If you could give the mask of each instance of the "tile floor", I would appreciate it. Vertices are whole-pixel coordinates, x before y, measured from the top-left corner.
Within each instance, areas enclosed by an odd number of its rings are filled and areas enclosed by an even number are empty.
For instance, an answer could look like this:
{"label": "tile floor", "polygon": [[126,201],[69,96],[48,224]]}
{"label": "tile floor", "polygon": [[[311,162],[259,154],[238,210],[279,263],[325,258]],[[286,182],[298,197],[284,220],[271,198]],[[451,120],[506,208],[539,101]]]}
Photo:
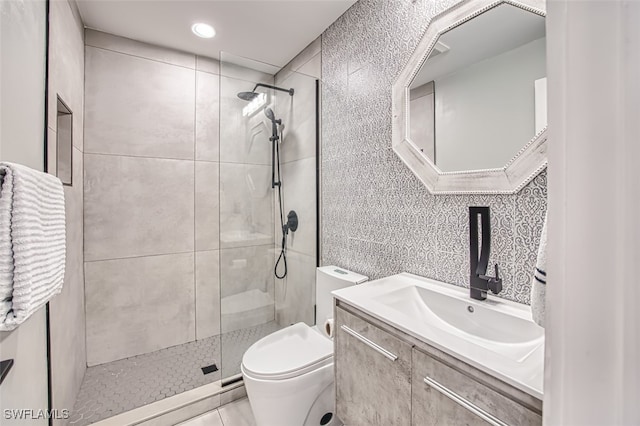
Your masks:
{"label": "tile floor", "polygon": [[244,398],[223,406],[218,409],[192,419],[180,424],[179,426],[255,426],[255,420],[252,413],[248,399]]}
{"label": "tile floor", "polygon": [[[88,368],[86,373],[70,419],[70,426],[85,426],[110,417],[206,384],[240,373],[240,367],[242,356],[252,343],[280,328],[274,321],[258,326],[226,333],[222,337],[222,355],[220,351],[220,335],[168,348],[153,352]],[[204,375],[201,368],[215,363],[221,370]]]}

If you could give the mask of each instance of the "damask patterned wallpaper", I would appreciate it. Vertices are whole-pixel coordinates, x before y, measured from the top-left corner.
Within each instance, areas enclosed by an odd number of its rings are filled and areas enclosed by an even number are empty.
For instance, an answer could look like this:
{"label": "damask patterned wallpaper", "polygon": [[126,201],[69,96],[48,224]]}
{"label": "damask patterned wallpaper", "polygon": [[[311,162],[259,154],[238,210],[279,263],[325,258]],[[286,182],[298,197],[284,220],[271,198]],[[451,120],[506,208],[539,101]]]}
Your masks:
{"label": "damask patterned wallpaper", "polygon": [[531,282],[546,206],[546,170],[515,195],[431,195],[391,149],[391,86],[408,59],[432,17],[455,4],[457,0],[360,0],[326,30],[322,39],[322,264],[335,264],[366,275],[373,279],[401,272],[408,272],[462,286],[468,286],[469,276],[468,205],[489,205],[492,213],[492,263],[499,263],[503,280],[503,292],[498,296],[529,304]]}

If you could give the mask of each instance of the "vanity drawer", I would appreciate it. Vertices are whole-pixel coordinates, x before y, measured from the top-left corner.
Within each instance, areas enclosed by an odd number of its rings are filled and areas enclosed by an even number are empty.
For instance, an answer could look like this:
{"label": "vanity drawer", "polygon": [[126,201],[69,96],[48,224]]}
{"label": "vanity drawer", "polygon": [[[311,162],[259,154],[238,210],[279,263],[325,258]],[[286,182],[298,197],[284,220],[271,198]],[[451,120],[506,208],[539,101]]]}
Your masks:
{"label": "vanity drawer", "polygon": [[396,426],[411,425],[411,345],[337,306],[335,316],[336,329],[334,342],[335,348],[335,360],[337,415],[346,425],[356,426],[367,425]]}
{"label": "vanity drawer", "polygon": [[469,375],[452,367],[421,351],[414,348],[412,354],[413,371],[412,378],[412,424],[418,426],[441,425],[467,425],[530,426],[542,424],[541,415],[520,404],[516,401],[477,381]]}

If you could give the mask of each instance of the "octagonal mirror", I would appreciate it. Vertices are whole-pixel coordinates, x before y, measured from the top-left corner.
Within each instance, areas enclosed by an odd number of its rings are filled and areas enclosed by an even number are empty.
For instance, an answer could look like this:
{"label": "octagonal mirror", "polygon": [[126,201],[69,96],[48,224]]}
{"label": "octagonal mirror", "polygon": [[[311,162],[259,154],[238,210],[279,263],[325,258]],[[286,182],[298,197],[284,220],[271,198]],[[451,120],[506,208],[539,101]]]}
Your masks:
{"label": "octagonal mirror", "polygon": [[393,90],[393,149],[432,193],[515,193],[546,166],[546,48],[544,4],[538,1],[498,1],[470,0],[462,3],[434,19],[395,84]]}

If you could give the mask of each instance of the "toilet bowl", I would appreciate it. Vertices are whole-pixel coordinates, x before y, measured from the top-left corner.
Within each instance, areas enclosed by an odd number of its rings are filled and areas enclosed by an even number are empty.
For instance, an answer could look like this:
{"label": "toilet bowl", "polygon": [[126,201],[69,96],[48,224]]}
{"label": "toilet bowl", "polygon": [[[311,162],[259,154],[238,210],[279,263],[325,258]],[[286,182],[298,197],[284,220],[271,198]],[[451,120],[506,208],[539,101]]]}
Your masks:
{"label": "toilet bowl", "polygon": [[335,290],[366,281],[366,277],[331,266],[316,269],[316,315],[319,326],[310,326],[301,322],[272,333],[252,345],[244,354],[241,369],[247,393],[257,426],[302,426],[321,425],[338,426],[342,424],[335,415],[334,410],[335,398],[333,360],[333,343],[325,331],[324,322],[332,317],[333,307],[331,292]]}

